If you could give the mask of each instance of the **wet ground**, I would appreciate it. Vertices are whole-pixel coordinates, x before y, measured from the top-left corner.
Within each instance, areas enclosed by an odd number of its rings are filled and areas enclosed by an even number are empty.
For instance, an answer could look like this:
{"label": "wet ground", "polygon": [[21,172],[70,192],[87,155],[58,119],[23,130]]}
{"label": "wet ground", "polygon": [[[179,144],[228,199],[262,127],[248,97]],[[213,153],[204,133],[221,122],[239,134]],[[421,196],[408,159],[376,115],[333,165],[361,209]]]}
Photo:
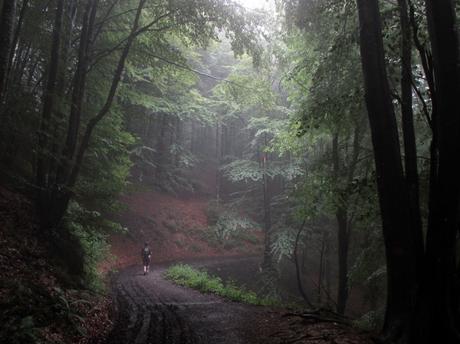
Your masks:
{"label": "wet ground", "polygon": [[[118,276],[114,286],[117,300],[119,317],[115,325],[114,330],[109,338],[108,343],[178,343],[182,344],[195,343],[248,343],[246,336],[247,325],[246,321],[252,316],[265,310],[260,307],[255,307],[227,301],[215,296],[202,294],[192,289],[177,286],[161,277],[167,266],[157,266],[145,277],[138,266],[125,269]],[[232,262],[241,264],[245,261],[232,258]],[[203,266],[206,262],[195,262],[191,264]],[[222,258],[222,264],[229,261]],[[211,265],[216,261],[209,261]]]}
{"label": "wet ground", "polygon": [[[306,321],[303,318],[287,314],[285,310],[276,310],[265,307],[247,305],[224,300],[214,295],[202,294],[194,290],[175,285],[162,277],[167,265],[155,266],[148,275],[144,276],[139,266],[126,268],[117,275],[113,285],[118,314],[113,330],[107,340],[107,344],[151,343],[158,344],[233,344],[246,343],[250,344],[269,343],[371,343],[365,337],[348,328],[338,324]],[[257,258],[213,258],[212,260],[190,261],[192,265],[203,267],[209,266],[215,268],[219,265],[226,268],[230,265],[239,266],[242,270],[257,263]]]}

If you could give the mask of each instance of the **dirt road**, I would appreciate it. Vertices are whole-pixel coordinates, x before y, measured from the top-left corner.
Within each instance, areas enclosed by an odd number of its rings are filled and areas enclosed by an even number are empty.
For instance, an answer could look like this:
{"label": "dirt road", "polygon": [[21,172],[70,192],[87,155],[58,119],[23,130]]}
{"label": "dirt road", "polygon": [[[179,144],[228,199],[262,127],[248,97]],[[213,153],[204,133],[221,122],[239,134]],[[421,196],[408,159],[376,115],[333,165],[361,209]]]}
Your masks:
{"label": "dirt road", "polygon": [[[117,303],[117,311],[118,317],[115,321],[114,328],[107,340],[106,344],[147,344],[207,344],[310,343],[341,343],[336,341],[343,334],[347,339],[346,343],[369,343],[360,336],[349,336],[349,330],[345,330],[337,325],[327,325],[327,329],[317,328],[313,325],[308,327],[310,332],[305,331],[305,322],[300,319],[288,319],[279,311],[227,301],[213,295],[207,295],[188,288],[177,286],[162,277],[167,266],[154,266],[150,274],[144,276],[139,266],[127,268],[119,273],[114,283],[114,290]],[[254,258],[214,258],[213,260],[195,261],[190,262],[191,265],[200,266],[232,265],[245,266],[257,264]]]}
{"label": "dirt road", "polygon": [[[260,307],[255,307],[227,301],[212,295],[205,295],[191,289],[178,286],[164,279],[162,275],[167,266],[154,266],[152,271],[146,276],[142,275],[141,268],[137,266],[126,269],[119,274],[115,283],[115,290],[119,317],[116,321],[114,329],[109,338],[107,343],[139,343],[171,344],[176,343],[185,344],[200,343],[226,344],[250,343],[251,327],[248,320],[266,310]],[[227,263],[244,264],[253,258],[236,259],[232,258],[223,258]],[[191,264],[203,266],[207,262],[195,262]],[[216,264],[215,259],[208,264]]]}

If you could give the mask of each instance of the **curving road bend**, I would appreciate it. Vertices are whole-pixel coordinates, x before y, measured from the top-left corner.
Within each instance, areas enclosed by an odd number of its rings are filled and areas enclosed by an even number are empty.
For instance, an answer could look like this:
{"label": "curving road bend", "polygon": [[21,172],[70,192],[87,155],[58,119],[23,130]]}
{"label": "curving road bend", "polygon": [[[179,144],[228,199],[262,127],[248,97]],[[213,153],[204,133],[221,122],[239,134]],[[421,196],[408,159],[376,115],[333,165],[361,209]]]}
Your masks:
{"label": "curving road bend", "polygon": [[[114,282],[114,290],[117,306],[118,319],[115,320],[114,328],[107,340],[106,344],[126,344],[130,343],[141,344],[147,343],[164,344],[200,344],[207,343],[218,344],[259,343],[262,338],[254,332],[254,327],[251,322],[257,315],[268,311],[262,307],[253,306],[227,301],[214,295],[202,294],[194,290],[176,285],[166,280],[162,276],[167,266],[153,266],[151,273],[144,277],[140,266],[130,267],[120,272]],[[218,258],[211,260],[192,263],[201,266],[220,264],[246,264],[255,258]],[[267,343],[267,337],[263,342]]]}

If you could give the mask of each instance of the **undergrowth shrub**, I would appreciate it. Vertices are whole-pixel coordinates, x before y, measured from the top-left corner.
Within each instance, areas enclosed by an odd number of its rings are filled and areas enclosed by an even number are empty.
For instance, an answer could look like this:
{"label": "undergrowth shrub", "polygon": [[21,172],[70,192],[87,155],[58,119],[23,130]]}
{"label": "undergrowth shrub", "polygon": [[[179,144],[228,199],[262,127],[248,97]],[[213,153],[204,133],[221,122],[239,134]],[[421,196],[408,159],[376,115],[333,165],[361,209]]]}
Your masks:
{"label": "undergrowth shrub", "polygon": [[120,232],[127,231],[122,226],[106,219],[97,211],[90,211],[82,207],[76,202],[72,202],[69,208],[65,224],[67,230],[77,238],[83,251],[83,276],[84,284],[90,289],[98,291],[102,290],[104,286],[101,275],[98,270],[98,265],[101,261],[110,257],[110,247],[108,243],[107,238],[109,232]]}

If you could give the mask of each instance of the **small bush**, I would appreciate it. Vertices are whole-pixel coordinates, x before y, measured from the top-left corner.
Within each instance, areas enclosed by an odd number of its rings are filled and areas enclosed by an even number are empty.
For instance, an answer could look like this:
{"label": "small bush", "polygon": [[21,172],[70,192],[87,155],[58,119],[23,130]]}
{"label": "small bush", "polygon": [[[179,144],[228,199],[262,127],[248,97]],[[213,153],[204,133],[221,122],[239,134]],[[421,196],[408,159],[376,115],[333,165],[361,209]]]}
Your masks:
{"label": "small bush", "polygon": [[210,275],[205,271],[195,269],[188,265],[178,264],[169,268],[165,273],[165,277],[177,284],[199,290],[199,291],[207,293],[212,293],[231,300],[256,305],[261,305],[268,306],[279,305],[279,303],[276,299],[262,298],[258,297],[256,293],[247,290],[236,285],[235,282],[231,281],[225,283],[218,277]]}

